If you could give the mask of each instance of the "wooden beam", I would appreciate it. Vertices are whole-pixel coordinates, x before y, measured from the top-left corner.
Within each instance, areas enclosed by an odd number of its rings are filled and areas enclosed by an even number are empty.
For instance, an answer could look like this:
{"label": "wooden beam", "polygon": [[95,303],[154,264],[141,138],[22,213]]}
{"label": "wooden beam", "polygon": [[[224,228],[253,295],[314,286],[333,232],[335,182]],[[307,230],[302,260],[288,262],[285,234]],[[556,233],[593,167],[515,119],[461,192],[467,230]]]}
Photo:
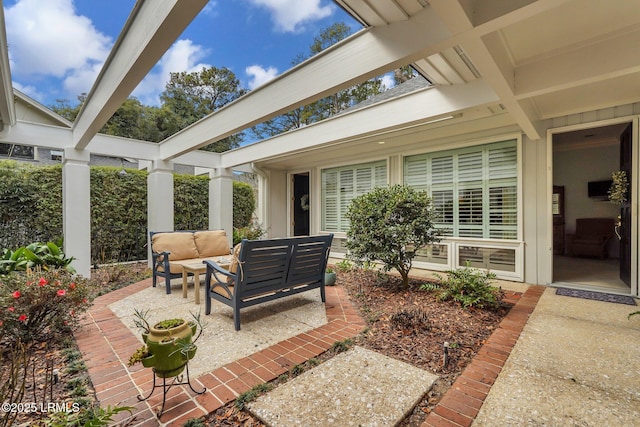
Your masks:
{"label": "wooden beam", "polygon": [[208,0],[140,0],[136,5],[90,93],[74,124],[73,131],[73,144],[76,149],[84,149],[97,133],[184,30],[206,4]]}

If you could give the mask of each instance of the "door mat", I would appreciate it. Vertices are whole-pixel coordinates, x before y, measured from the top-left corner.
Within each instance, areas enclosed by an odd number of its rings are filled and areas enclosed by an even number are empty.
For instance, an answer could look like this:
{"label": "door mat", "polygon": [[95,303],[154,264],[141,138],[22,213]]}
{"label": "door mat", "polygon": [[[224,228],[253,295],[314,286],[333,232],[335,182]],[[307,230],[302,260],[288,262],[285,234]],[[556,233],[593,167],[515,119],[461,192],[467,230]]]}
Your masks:
{"label": "door mat", "polygon": [[580,298],[614,303],[630,305],[637,305],[633,297],[624,295],[620,295],[598,292],[583,290],[564,288],[557,288],[556,293],[558,295]]}

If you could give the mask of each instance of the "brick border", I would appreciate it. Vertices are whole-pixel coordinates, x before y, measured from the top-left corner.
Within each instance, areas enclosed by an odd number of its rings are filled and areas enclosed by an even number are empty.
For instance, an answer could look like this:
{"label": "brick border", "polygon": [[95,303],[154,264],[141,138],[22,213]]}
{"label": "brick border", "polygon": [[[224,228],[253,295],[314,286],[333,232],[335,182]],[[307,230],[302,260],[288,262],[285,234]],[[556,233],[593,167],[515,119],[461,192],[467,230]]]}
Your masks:
{"label": "brick border", "polygon": [[477,355],[456,380],[452,386],[422,424],[421,427],[470,427],[475,419],[491,388],[501,371],[530,316],[537,304],[546,287],[537,285],[531,287],[522,295],[479,351]]}
{"label": "brick border", "polygon": [[[112,303],[152,285],[150,278],[98,298],[84,320],[82,329],[74,335],[85,362],[100,405],[132,405],[135,421],[130,426],[147,427],[162,425],[179,427],[188,419],[201,417],[218,409],[256,385],[273,380],[285,373],[293,366],[304,362],[325,352],[336,342],[355,337],[365,328],[366,324],[350,301],[343,287],[326,287],[326,311],[328,323],[322,326],[280,342],[247,357],[242,358],[191,380],[196,388],[207,387],[205,394],[197,395],[187,388],[179,387],[171,389],[167,395],[165,411],[159,421],[154,412],[161,402],[161,393],[154,394],[150,399],[140,402],[136,395],[148,392],[153,380],[152,371],[139,366],[127,367],[128,358],[140,345],[136,337],[107,306]],[[520,297],[513,293],[510,302],[516,303],[474,358],[425,421],[421,427],[447,426],[451,427],[470,426],[544,290],[544,286],[532,286]],[[113,421],[121,421],[130,417],[130,413],[120,413]]]}

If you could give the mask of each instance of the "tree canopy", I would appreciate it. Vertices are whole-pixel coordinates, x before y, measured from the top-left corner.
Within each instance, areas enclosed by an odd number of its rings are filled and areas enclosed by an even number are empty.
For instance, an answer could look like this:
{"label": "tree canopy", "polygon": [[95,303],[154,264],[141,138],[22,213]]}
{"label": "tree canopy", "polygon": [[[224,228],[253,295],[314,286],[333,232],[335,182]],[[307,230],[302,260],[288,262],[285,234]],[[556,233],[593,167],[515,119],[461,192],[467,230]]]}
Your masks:
{"label": "tree canopy", "polygon": [[[380,78],[374,78],[294,110],[255,126],[251,129],[255,137],[259,139],[270,137],[320,121],[336,114],[383,91],[384,87]],[[351,29],[344,23],[338,22],[322,30],[320,34],[314,39],[307,54],[300,54],[292,61],[292,65],[296,65],[344,39],[351,34]]]}

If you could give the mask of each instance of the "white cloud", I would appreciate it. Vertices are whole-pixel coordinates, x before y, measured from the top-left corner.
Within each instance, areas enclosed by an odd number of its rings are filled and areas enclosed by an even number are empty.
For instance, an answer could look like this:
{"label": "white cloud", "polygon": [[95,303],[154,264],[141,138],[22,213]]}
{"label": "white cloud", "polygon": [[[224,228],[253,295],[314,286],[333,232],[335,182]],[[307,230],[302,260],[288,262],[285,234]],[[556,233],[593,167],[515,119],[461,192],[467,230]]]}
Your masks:
{"label": "white cloud", "polygon": [[17,82],[13,82],[13,87],[19,91],[30,97],[34,99],[42,99],[43,95],[35,86],[31,85],[23,85]]}
{"label": "white cloud", "polygon": [[251,90],[275,78],[278,74],[277,68],[271,67],[265,68],[259,65],[251,65],[245,69],[246,74],[250,77],[248,85]]}
{"label": "white cloud", "polygon": [[195,44],[190,39],[182,39],[175,42],[171,47],[164,55],[156,66],[143,80],[137,87],[132,94],[140,100],[143,104],[150,105],[159,105],[159,95],[165,88],[167,82],[169,81],[171,72],[194,72],[199,71],[203,68],[208,68],[212,65],[198,62],[207,55],[207,51],[203,46]]}
{"label": "white cloud", "polygon": [[386,90],[394,87],[396,85],[394,77],[392,73],[388,73],[384,75],[383,75],[381,79],[382,84]]}
{"label": "white cloud", "polygon": [[25,76],[52,76],[66,79],[65,86],[73,91],[73,96],[89,90],[95,77],[96,71],[100,69],[108,54],[113,42],[111,38],[98,31],[87,17],[77,15],[72,0],[21,0],[5,10],[7,36],[13,76],[19,78]]}
{"label": "white cloud", "polygon": [[303,31],[305,23],[311,22],[325,18],[333,14],[334,10],[331,5],[321,6],[321,0],[307,0],[303,1],[297,0],[248,0],[253,4],[267,8],[271,14],[277,30],[283,32],[294,32]]}

